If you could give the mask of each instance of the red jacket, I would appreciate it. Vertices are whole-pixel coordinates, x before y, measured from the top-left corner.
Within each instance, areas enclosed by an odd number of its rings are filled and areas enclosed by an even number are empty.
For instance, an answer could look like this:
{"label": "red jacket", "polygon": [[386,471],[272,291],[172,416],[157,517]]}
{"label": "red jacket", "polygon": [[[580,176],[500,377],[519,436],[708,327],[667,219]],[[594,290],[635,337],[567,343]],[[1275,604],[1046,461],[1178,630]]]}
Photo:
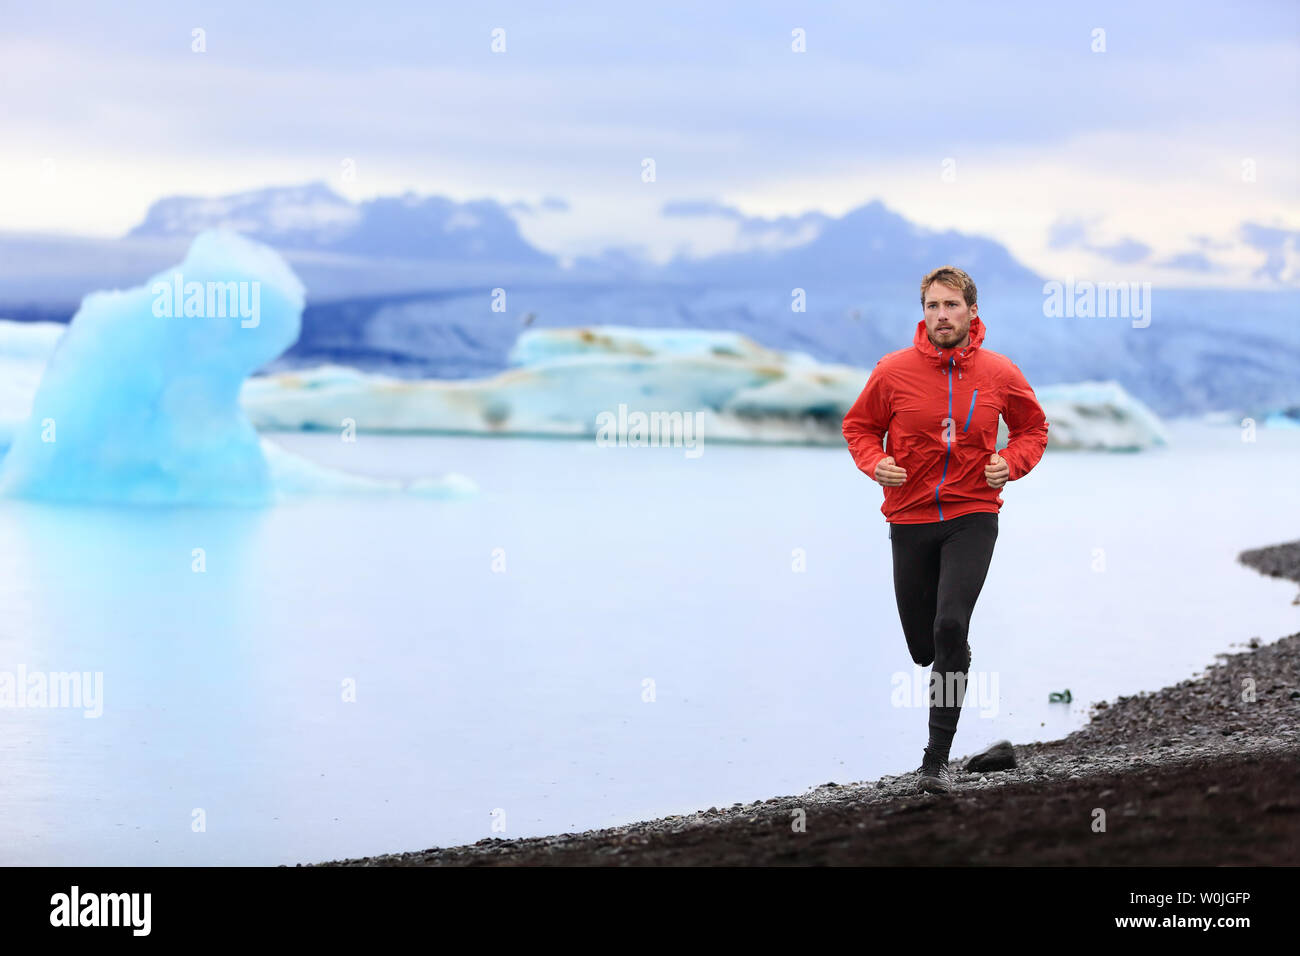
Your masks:
{"label": "red jacket", "polygon": [[981,348],[986,329],[980,318],[972,318],[966,347],[939,349],[928,340],[924,319],[918,322],[912,346],[881,357],[861,394],[843,420],[842,431],[858,468],[874,479],[875,466],[888,454],[908,475],[898,487],[881,486],[885,495],[881,510],[889,523],[919,523],[941,521],[974,512],[999,512],[1003,501],[998,490],[989,486],[983,472],[996,448],[999,414],[1008,422],[1008,446],[999,453],[1009,466],[1009,482],[1025,475],[1038,463],[1047,445],[1048,421],[1021,369],[1003,355]]}

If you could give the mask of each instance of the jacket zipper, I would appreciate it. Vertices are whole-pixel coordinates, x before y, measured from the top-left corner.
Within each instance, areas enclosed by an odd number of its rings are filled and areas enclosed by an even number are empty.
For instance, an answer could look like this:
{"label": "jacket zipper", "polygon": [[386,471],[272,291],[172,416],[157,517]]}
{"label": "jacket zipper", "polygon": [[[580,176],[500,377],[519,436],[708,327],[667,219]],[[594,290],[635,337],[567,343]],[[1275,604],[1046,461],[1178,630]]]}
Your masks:
{"label": "jacket zipper", "polygon": [[964,432],[966,431],[970,423],[977,394],[978,394],[978,389],[976,388],[973,393],[969,410],[968,411],[968,416],[962,430]]}
{"label": "jacket zipper", "polygon": [[[939,490],[946,477],[946,472],[951,445],[951,441],[945,441],[945,450],[944,463],[940,481],[936,484],[935,493],[935,500],[939,513],[939,521],[944,521],[942,509],[939,499]],[[945,372],[948,383],[948,420],[952,420],[952,392],[951,371],[956,358],[950,358],[949,369]]]}

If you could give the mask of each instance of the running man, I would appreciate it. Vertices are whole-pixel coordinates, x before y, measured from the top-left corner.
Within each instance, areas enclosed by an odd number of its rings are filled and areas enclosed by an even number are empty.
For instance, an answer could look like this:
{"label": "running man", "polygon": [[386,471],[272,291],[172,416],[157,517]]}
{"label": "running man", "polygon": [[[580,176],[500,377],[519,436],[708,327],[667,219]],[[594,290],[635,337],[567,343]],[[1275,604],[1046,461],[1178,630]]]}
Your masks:
{"label": "running man", "polygon": [[[967,637],[972,611],[984,583],[997,536],[1002,486],[1027,474],[1039,461],[1047,445],[1048,421],[1021,369],[1001,354],[981,348],[986,329],[978,314],[976,287],[968,273],[946,265],[926,275],[921,284],[922,315],[910,347],[887,354],[878,361],[858,399],[843,420],[842,431],[857,467],[884,487],[882,510],[890,529],[896,602],[909,653],[917,665],[930,666],[929,739],[917,776],[918,791],[948,792],[953,784],[947,761],[960,714],[971,656]],[[999,414],[1008,422],[1008,443],[1001,453],[996,450]]]}

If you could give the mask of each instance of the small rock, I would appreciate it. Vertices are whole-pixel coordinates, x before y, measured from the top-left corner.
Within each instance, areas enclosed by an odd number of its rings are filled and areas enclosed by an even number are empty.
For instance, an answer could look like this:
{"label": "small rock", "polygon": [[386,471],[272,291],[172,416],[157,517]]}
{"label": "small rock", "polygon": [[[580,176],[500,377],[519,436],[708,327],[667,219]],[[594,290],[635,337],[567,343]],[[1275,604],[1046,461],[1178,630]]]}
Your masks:
{"label": "small rock", "polygon": [[1013,744],[1006,740],[1002,740],[995,743],[984,750],[970,757],[965,766],[966,772],[990,772],[1014,769],[1017,765]]}

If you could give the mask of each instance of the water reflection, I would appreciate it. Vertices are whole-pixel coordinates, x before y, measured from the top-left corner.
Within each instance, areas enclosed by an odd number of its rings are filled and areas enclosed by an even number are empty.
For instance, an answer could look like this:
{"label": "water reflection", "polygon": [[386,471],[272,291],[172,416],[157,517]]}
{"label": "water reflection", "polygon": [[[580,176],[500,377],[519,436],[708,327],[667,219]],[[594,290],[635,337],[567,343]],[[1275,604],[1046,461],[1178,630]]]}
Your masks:
{"label": "water reflection", "polygon": [[[102,677],[101,716],[87,718],[85,708],[9,707],[0,710],[0,753],[28,776],[15,786],[20,803],[1,816],[0,829],[48,834],[47,852],[83,827],[104,830],[123,828],[137,848],[181,842],[191,834],[191,810],[214,802],[235,753],[255,740],[254,725],[240,702],[248,688],[260,685],[255,640],[266,581],[256,547],[266,515],[258,510],[68,507],[4,500],[0,505],[0,561],[12,585],[0,592],[0,672],[50,676],[72,672]],[[153,829],[153,840],[135,831]],[[135,850],[120,861],[133,862]]]}

